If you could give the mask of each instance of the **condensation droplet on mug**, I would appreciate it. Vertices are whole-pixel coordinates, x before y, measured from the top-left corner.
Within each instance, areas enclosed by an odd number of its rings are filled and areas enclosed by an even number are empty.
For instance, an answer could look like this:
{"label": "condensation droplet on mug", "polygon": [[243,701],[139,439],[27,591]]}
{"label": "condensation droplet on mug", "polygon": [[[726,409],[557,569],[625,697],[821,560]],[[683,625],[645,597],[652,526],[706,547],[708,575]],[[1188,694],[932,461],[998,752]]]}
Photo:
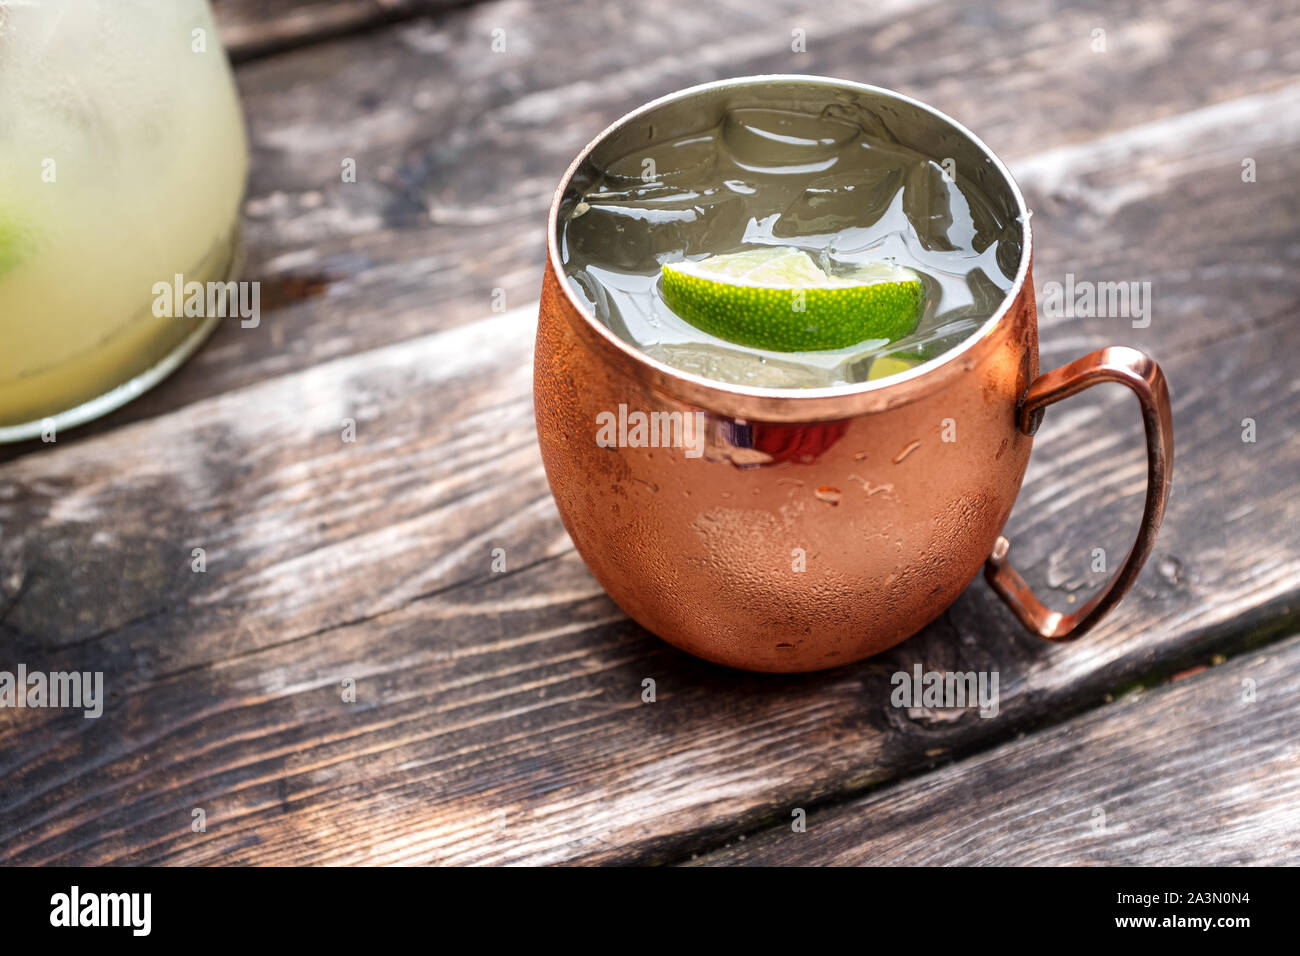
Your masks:
{"label": "condensation droplet on mug", "polygon": [[817,498],[834,506],[838,505],[842,496],[840,490],[831,486],[819,486],[814,493]]}
{"label": "condensation droplet on mug", "polygon": [[893,464],[899,464],[921,445],[921,440],[915,440],[905,447],[893,460]]}

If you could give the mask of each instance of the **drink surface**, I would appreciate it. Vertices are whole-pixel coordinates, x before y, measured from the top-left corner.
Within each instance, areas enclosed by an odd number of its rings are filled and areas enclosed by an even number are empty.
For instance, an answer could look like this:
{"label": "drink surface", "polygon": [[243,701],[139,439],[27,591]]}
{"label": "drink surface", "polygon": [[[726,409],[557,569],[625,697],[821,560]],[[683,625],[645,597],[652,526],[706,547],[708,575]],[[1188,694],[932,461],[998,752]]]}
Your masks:
{"label": "drink surface", "polygon": [[[898,372],[938,356],[969,336],[996,311],[1012,285],[1020,253],[1018,223],[1006,221],[956,165],[899,144],[880,123],[866,126],[826,109],[818,115],[766,107],[730,109],[717,125],[667,142],[654,143],[610,163],[569,206],[561,227],[561,253],[568,280],[598,318],[623,339],[669,365],[723,382],[764,387],[803,388],[858,382]],[[846,276],[872,263],[885,262],[915,270],[924,284],[923,312],[914,331],[894,341],[875,339],[827,351],[779,352],[738,345],[702,331],[674,312],[664,301],[660,273],[664,264],[771,246],[802,248],[829,276]]]}
{"label": "drink surface", "polygon": [[177,275],[200,282],[224,278],[229,265],[246,171],[246,144],[232,78],[205,0],[0,0],[0,427],[33,421],[98,397],[155,365],[194,332],[200,320],[153,315],[153,285]]}

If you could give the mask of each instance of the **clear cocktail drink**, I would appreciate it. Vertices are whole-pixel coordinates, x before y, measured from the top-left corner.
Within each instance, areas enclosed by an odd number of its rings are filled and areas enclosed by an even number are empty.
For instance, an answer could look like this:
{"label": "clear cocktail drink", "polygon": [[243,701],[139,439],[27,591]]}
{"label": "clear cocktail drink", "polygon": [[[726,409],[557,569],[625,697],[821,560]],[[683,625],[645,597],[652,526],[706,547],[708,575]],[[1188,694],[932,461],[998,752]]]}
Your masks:
{"label": "clear cocktail drink", "polygon": [[[732,384],[778,387],[819,387],[883,377],[936,357],[975,331],[995,311],[1011,287],[1021,249],[1019,223],[1005,220],[954,160],[917,151],[899,143],[878,115],[845,105],[811,113],[755,107],[728,109],[717,123],[707,116],[701,129],[632,152],[609,164],[585,188],[562,225],[562,255],[568,279],[604,324],[654,358],[681,369]],[[882,266],[902,267],[922,280],[923,298],[913,330],[899,337],[870,337],[836,349],[778,350],[744,345],[701,329],[665,300],[662,267],[712,256],[773,248],[802,251],[833,282]],[[733,311],[744,314],[751,300],[737,292]]]}

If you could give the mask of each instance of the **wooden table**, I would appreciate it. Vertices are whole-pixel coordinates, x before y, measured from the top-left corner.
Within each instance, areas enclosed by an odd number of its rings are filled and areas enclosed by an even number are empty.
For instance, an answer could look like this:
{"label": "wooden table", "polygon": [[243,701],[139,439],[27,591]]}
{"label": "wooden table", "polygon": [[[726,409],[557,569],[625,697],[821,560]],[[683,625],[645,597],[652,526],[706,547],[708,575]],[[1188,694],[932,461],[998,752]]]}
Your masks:
{"label": "wooden table", "polygon": [[[5,661],[38,670],[103,670],[110,699],[100,720],[60,711],[0,710],[0,861],[11,863],[1300,863],[1300,192],[1300,4],[1290,2],[1119,2],[949,5],[921,0],[696,3],[418,2],[411,0],[215,0],[251,128],[247,278],[262,282],[263,323],[253,330],[229,321],[182,371],[133,405],[54,442],[0,451],[0,629]],[[1174,491],[1156,553],[1118,612],[1081,643],[1055,648],[1028,638],[979,580],[931,627],[884,656],[827,673],[782,678],[729,671],[683,656],[628,621],[594,583],[560,526],[534,441],[530,361],[548,199],[571,156],[625,110],[673,89],[724,76],[769,72],[832,74],[898,89],[956,116],[1007,159],[1035,211],[1036,281],[1151,281],[1153,320],[1041,318],[1043,368],[1107,344],[1130,344],[1158,357],[1172,382],[1177,445]],[[1145,476],[1138,415],[1125,391],[1107,386],[1049,411],[1009,531],[1029,581],[1065,609],[1097,586],[1092,549],[1122,554],[1136,526]],[[924,669],[999,671],[1001,714],[890,707],[891,674]],[[356,160],[357,183],[340,182],[343,159]],[[657,681],[657,702],[641,702],[644,678]],[[507,571],[492,573],[492,549],[505,549]],[[791,52],[792,30],[806,31],[806,53]],[[343,419],[356,420],[356,442],[341,441]]]}

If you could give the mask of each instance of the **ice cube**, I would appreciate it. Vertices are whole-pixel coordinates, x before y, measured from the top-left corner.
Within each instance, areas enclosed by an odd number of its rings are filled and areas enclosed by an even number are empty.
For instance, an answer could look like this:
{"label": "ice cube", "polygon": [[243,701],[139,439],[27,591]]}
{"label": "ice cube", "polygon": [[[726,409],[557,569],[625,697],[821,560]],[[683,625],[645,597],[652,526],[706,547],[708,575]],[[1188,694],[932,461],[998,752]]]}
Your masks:
{"label": "ice cube", "polygon": [[644,351],[653,358],[679,369],[712,379],[732,384],[760,387],[789,388],[807,388],[828,386],[836,383],[834,371],[770,358],[753,353],[703,343],[661,343],[644,346]]}
{"label": "ice cube", "polygon": [[921,244],[928,250],[955,251],[957,247],[949,240],[948,233],[953,224],[953,217],[949,202],[949,185],[945,168],[932,160],[926,160],[913,166],[907,175],[904,186],[903,203],[904,212],[911,223]]}
{"label": "ice cube", "polygon": [[575,210],[585,204],[584,212],[569,221],[566,240],[579,257],[599,261],[616,268],[634,271],[656,271],[663,258],[677,257],[709,249],[730,248],[738,243],[747,221],[742,197],[727,189],[710,187],[699,190],[657,184],[619,189],[599,189],[586,194]]}
{"label": "ice cube", "polygon": [[742,108],[729,111],[724,121],[722,141],[735,164],[750,172],[777,174],[797,174],[829,168],[834,165],[841,150],[862,134],[858,127],[830,118],[768,108]]}
{"label": "ice cube", "polygon": [[658,183],[669,185],[700,185],[710,181],[718,162],[719,150],[717,139],[713,133],[707,132],[678,139],[668,143],[648,144],[645,149],[632,152],[610,163],[606,170],[606,178],[611,184]]}
{"label": "ice cube", "polygon": [[864,228],[874,225],[884,215],[892,198],[902,186],[902,177],[898,170],[882,168],[837,171],[817,178],[807,186],[799,197],[785,209],[774,229],[774,235],[784,238],[804,235],[836,233],[853,227]]}

